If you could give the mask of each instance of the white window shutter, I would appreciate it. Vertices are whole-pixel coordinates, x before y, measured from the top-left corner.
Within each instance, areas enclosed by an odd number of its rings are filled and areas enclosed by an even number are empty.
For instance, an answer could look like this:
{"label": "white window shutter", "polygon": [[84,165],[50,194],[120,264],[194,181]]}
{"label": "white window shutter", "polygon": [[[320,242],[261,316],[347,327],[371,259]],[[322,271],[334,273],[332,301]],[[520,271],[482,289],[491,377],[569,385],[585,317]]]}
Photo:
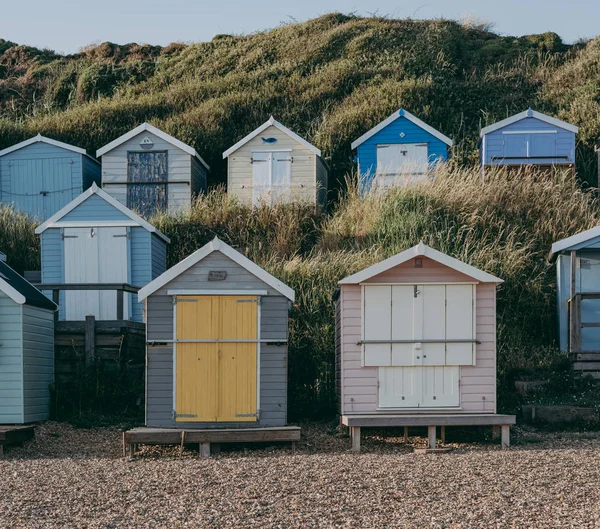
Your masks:
{"label": "white window shutter", "polygon": [[269,193],[271,190],[271,153],[257,153],[252,154],[253,164],[252,162],[253,180],[253,203],[255,206],[259,205],[261,201],[269,201]]}
{"label": "white window shutter", "polygon": [[289,202],[291,195],[291,153],[285,152],[273,152],[272,171],[272,183],[273,201],[284,203]]}
{"label": "white window shutter", "polygon": [[391,345],[390,343],[392,330],[391,317],[391,299],[392,287],[388,286],[364,286],[363,313],[363,339],[367,342],[373,340],[381,340],[389,342],[380,344],[370,343],[364,343],[364,366],[391,366]]}
{"label": "white window shutter", "polygon": [[[476,340],[475,306],[475,297],[476,287],[472,285],[454,285],[448,284],[446,288],[446,340]],[[446,343],[446,365],[475,365],[475,343]]]}

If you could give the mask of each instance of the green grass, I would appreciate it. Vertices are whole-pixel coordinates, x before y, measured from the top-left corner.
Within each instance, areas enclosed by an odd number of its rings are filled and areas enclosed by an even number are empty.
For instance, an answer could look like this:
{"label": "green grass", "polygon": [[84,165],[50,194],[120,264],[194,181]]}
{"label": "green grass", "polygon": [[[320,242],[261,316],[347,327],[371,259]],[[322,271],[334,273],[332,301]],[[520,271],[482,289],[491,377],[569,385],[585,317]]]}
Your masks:
{"label": "green grass", "polygon": [[600,134],[600,40],[568,46],[554,32],[517,38],[495,34],[484,25],[443,20],[399,20],[332,13],[304,23],[283,25],[271,30],[248,35],[218,36],[209,42],[165,46],[102,44],[68,56],[0,40],[0,149],[39,132],[87,148],[90,153],[147,119],[195,148],[211,166],[211,184],[224,183],[225,166],[221,153],[272,115],[322,149],[331,164],[333,189],[337,190],[352,167],[350,142],[402,106],[454,139],[453,158],[462,165],[477,161],[476,142],[480,128],[531,106],[580,126],[577,149],[579,178],[596,185],[596,162],[593,147]]}
{"label": "green grass", "polygon": [[[337,207],[329,214],[316,214],[312,208],[297,204],[275,207],[248,208],[218,189],[199,199],[188,212],[177,216],[160,216],[151,220],[173,241],[168,250],[168,264],[173,265],[217,235],[295,289],[297,297],[290,314],[290,413],[296,420],[330,416],[334,409],[334,310],[332,295],[338,280],[424,240],[426,244],[504,279],[498,291],[498,371],[500,410],[510,411],[521,403],[515,394],[514,379],[523,373],[541,371],[556,379],[555,398],[590,400],[590,388],[565,376],[561,367],[564,358],[556,349],[555,267],[549,255],[552,242],[597,225],[600,220],[596,193],[575,188],[566,177],[542,178],[536,174],[489,172],[483,184],[478,171],[448,167],[439,167],[433,181],[393,190],[384,195],[373,193],[361,198],[351,180]],[[17,267],[35,260],[38,250],[31,223],[10,209],[1,209],[0,214],[0,231],[10,262]]]}

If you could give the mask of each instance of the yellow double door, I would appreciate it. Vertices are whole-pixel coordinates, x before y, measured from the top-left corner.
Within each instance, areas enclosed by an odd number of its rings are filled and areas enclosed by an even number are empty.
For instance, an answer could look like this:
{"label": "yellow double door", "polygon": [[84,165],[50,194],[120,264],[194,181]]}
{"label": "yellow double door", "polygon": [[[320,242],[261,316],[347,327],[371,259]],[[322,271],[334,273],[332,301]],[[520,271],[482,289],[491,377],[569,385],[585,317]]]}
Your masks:
{"label": "yellow double door", "polygon": [[257,411],[258,297],[254,296],[177,296],[176,305],[176,422],[256,422]]}

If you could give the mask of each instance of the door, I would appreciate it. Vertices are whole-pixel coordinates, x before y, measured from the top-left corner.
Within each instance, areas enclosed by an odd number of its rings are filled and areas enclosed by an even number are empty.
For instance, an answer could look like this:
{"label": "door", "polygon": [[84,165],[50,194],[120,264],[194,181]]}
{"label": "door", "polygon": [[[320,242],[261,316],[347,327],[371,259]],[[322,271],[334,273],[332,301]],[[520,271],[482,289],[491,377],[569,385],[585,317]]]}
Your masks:
{"label": "door", "polygon": [[380,185],[387,185],[395,183],[394,177],[401,175],[410,176],[426,174],[429,167],[428,148],[428,144],[392,144],[388,145],[377,145],[377,173],[380,177]]}
{"label": "door", "polygon": [[132,209],[147,217],[159,212],[167,211],[168,202],[167,197],[167,185],[168,175],[167,152],[128,152],[127,181],[127,206]]}
{"label": "door", "polygon": [[401,408],[426,407],[459,407],[459,365],[475,365],[475,286],[470,284],[424,284],[418,285],[365,285],[363,291],[363,361],[365,366],[379,367],[379,407]]}
{"label": "door", "polygon": [[531,133],[531,143],[530,156],[553,158],[557,156],[557,134],[553,133]]}
{"label": "door", "polygon": [[178,296],[176,303],[176,422],[257,422],[258,325],[258,296]]}
{"label": "door", "polygon": [[[63,233],[64,243],[65,283],[128,283],[127,227],[87,227],[85,228],[65,228]],[[68,290],[65,293],[65,319],[76,321],[84,320],[86,315],[93,315],[99,320],[115,320],[117,316],[116,291]],[[129,294],[124,294],[124,318],[129,314]]]}
{"label": "door", "polygon": [[503,134],[503,156],[506,158],[527,158],[529,155],[529,134]]}
{"label": "door", "polygon": [[272,204],[289,202],[291,198],[291,169],[292,159],[290,151],[274,151],[272,152],[253,152],[252,156],[253,178],[253,205],[257,207],[261,203]]}

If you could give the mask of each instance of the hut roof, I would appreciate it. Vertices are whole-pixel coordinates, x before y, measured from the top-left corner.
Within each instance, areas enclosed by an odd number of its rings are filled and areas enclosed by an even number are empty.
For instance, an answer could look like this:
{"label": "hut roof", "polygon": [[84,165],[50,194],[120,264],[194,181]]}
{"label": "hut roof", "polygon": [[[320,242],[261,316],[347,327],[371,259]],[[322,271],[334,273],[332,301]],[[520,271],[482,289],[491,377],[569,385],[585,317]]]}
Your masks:
{"label": "hut roof", "polygon": [[578,133],[578,127],[568,123],[536,111],[529,109],[488,126],[481,129],[480,137],[484,135],[512,124],[527,118],[535,118],[539,120],[574,133]]}
{"label": "hut roof", "polygon": [[57,305],[49,299],[46,296],[3,261],[0,260],[0,290],[18,304],[26,304],[53,311],[57,310]]}
{"label": "hut roof", "polygon": [[555,242],[552,245],[551,253],[554,254],[568,250],[577,249],[587,246],[585,243],[590,242],[595,239],[600,238],[600,225],[582,232]]}

